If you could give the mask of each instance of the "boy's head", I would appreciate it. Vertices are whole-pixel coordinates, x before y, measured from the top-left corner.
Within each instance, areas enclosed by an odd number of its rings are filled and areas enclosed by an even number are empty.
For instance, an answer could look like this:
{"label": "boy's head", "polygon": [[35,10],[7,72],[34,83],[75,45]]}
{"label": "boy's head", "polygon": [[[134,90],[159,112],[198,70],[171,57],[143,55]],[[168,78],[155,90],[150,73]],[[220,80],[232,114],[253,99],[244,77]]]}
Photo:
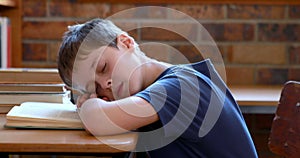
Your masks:
{"label": "boy's head", "polygon": [[89,54],[90,52],[103,46],[108,46],[118,48],[116,41],[117,37],[121,34],[128,34],[123,31],[111,22],[107,20],[97,18],[89,21],[83,24],[79,24],[68,27],[68,31],[64,35],[62,43],[59,50],[58,57],[58,62],[57,60],[58,66],[59,74],[63,81],[67,86],[72,87],[72,72],[76,56],[80,54],[80,58],[84,58],[84,56]]}

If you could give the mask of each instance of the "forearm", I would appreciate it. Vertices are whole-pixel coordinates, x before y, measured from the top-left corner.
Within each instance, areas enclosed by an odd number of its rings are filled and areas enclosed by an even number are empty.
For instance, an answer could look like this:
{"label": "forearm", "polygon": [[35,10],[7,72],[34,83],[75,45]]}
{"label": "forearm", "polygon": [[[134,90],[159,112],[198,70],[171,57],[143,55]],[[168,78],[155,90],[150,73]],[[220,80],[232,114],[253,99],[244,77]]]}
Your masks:
{"label": "forearm", "polygon": [[130,131],[146,125],[158,120],[158,116],[153,108],[149,103],[142,99],[137,97],[130,97],[121,100],[109,102],[99,99],[95,98],[89,99],[82,104],[79,114],[87,130],[94,135],[109,135],[122,133]]}
{"label": "forearm", "polygon": [[107,103],[99,99],[95,98],[91,99],[89,99],[84,102],[81,107],[79,113],[79,115],[87,131],[88,131],[94,135],[108,135],[122,133],[126,132],[126,130],[121,128],[117,125],[113,123],[105,112],[108,105]]}

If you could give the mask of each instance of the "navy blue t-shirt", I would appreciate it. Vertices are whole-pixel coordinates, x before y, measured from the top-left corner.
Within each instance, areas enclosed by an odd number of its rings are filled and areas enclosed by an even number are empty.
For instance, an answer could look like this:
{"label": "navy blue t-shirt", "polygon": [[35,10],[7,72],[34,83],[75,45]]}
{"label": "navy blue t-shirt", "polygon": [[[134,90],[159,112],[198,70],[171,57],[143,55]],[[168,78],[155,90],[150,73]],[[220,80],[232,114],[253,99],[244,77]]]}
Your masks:
{"label": "navy blue t-shirt", "polygon": [[227,87],[219,76],[209,60],[204,61],[192,64],[179,65],[171,67],[162,73],[153,84],[135,95],[144,99],[150,103],[158,113],[159,121],[139,129],[139,140],[137,146],[136,151],[147,151],[150,157],[157,158],[165,157],[180,158],[188,157],[195,158],[253,158],[258,157],[251,137],[239,108]]}

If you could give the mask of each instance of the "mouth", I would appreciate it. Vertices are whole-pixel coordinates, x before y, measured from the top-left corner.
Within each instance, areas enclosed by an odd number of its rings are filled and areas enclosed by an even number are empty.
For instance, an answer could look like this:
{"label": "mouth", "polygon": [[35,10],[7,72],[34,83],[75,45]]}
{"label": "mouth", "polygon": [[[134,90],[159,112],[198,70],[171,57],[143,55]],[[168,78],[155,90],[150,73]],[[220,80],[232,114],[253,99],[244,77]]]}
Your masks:
{"label": "mouth", "polygon": [[102,97],[101,99],[105,100],[106,101],[112,101],[107,97]]}

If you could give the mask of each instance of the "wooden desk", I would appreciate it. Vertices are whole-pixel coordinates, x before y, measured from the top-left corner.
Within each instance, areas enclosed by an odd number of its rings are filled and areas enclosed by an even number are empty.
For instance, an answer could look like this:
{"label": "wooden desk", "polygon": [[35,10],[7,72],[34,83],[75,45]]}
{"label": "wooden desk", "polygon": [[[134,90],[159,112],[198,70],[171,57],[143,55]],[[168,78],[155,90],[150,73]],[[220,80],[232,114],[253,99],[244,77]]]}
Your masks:
{"label": "wooden desk", "polygon": [[245,113],[254,113],[258,114],[261,113],[270,114],[274,114],[276,110],[280,98],[282,87],[280,86],[229,86],[230,89],[234,97],[238,103],[242,112]]}
{"label": "wooden desk", "polygon": [[[0,117],[0,152],[9,153],[29,153],[33,152],[38,153],[118,153],[133,150],[135,147],[137,140],[137,135],[133,133],[129,133],[121,135],[101,137],[97,138],[88,134],[84,131],[62,130],[20,130],[3,128],[5,121],[5,116],[3,113]],[[281,87],[261,87],[257,86],[253,87],[247,86],[231,86],[230,89],[238,103],[243,113],[275,113],[279,100],[281,92]]]}
{"label": "wooden desk", "polygon": [[126,151],[134,150],[137,140],[137,135],[133,133],[129,133],[120,135],[112,136],[99,137],[97,138],[89,134],[83,130],[44,130],[22,129],[12,129],[4,128],[3,126],[6,120],[3,113],[0,117],[0,152],[9,153],[32,153],[30,152],[39,153],[87,153],[91,154],[96,153],[118,153]]}

